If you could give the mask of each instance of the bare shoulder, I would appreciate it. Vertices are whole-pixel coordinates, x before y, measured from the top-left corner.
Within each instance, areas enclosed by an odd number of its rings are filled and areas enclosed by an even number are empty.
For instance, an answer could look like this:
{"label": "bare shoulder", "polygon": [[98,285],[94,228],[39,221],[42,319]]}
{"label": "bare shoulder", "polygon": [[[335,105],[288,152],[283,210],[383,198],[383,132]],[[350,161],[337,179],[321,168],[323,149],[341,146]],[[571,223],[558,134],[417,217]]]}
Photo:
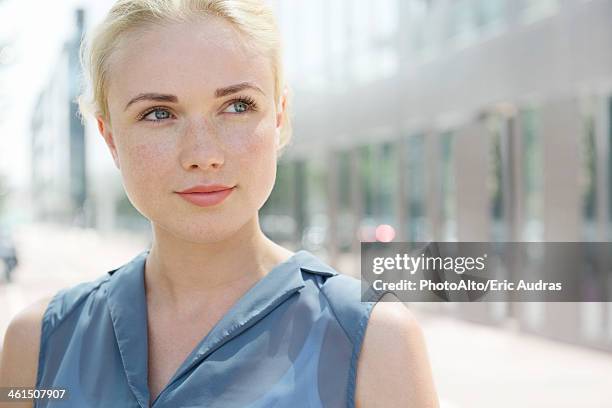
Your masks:
{"label": "bare shoulder", "polygon": [[[28,306],[14,317],[8,327],[4,337],[4,344],[0,356],[0,387],[16,386],[29,387],[34,387],[37,375],[41,328],[43,315],[52,297],[50,295]],[[18,408],[13,403],[11,407]]]}
{"label": "bare shoulder", "polygon": [[381,301],[375,304],[370,316],[358,362],[356,386],[356,408],[390,407],[415,408],[436,408],[440,406],[438,401],[422,329],[414,316],[402,302],[385,302]]}

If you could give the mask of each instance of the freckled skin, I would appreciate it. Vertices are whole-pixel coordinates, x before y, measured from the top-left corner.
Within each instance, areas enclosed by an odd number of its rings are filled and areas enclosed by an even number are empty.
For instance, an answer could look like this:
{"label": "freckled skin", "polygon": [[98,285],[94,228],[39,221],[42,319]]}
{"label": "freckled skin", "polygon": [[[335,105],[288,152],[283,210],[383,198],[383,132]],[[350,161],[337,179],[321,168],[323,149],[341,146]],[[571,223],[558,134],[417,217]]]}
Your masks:
{"label": "freckled skin", "polygon": [[[247,41],[224,20],[209,17],[203,20],[157,27],[153,30],[141,30],[125,38],[112,56],[108,98],[110,118],[109,131],[116,146],[108,145],[121,172],[125,189],[133,205],[156,226],[188,241],[202,243],[219,241],[231,235],[255,217],[269,196],[275,182],[279,127],[274,92],[274,76],[269,59],[244,46]],[[194,185],[211,183],[237,185],[235,191],[220,205],[204,208],[190,204],[174,193]],[[138,94],[148,92],[171,94],[178,96],[178,103],[151,101],[139,102],[124,110],[128,101]],[[215,89],[250,81],[261,88],[264,94],[253,89],[220,98],[214,96]],[[137,120],[138,115],[156,107],[168,108],[173,117],[158,123]],[[240,96],[248,96],[257,103],[257,111],[236,114],[236,105],[230,102]]]}

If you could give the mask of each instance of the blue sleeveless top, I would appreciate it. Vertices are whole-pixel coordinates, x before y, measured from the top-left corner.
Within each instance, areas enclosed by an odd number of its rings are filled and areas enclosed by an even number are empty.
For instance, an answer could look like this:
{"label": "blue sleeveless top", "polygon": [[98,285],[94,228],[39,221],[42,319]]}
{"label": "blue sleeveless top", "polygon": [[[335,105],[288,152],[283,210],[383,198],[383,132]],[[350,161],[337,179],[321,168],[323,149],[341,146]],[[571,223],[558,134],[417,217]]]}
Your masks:
{"label": "blue sleeveless top", "polygon": [[174,408],[181,407],[236,408],[307,407],[354,407],[357,362],[370,313],[374,305],[385,292],[369,290],[365,295],[368,302],[361,302],[361,280],[337,272],[308,251],[302,250],[276,266],[241,297],[191,352],[154,401],[150,401],[148,386],[147,312],[144,281],[144,267],[148,249],[128,263],[96,280],[59,291],[50,302],[43,316],[36,388],[62,388],[67,390],[68,400],[35,400],[35,407],[69,407]]}

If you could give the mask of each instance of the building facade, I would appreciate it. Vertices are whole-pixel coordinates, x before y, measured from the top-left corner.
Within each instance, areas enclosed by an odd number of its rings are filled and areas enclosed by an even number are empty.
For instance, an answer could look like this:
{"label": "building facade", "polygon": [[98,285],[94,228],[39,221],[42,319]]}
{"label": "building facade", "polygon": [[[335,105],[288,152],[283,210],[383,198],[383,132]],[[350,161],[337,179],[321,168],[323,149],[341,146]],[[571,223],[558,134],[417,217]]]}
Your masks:
{"label": "building facade", "polygon": [[51,73],[49,82],[40,95],[32,116],[31,127],[31,154],[32,160],[31,173],[31,191],[35,218],[42,220],[56,220],[77,225],[85,225],[87,210],[87,182],[85,136],[84,128],[77,114],[78,109],[76,101],[80,88],[79,47],[84,28],[84,10],[78,10],[75,15],[75,31],[72,38],[66,42],[56,64]]}
{"label": "building facade", "polygon": [[[262,214],[263,224],[273,224],[276,219],[290,218],[296,221],[275,229],[278,238],[322,252],[332,263],[358,274],[359,242],[375,240],[377,226],[390,225],[397,241],[609,241],[612,237],[612,166],[611,162],[612,72],[612,2],[605,0],[431,0],[333,1],[276,2],[284,34],[288,71],[294,94],[294,141],[279,167],[279,183]],[[523,330],[612,351],[612,307],[607,303],[505,304],[452,304],[435,306],[459,317],[495,325],[516,319]]]}

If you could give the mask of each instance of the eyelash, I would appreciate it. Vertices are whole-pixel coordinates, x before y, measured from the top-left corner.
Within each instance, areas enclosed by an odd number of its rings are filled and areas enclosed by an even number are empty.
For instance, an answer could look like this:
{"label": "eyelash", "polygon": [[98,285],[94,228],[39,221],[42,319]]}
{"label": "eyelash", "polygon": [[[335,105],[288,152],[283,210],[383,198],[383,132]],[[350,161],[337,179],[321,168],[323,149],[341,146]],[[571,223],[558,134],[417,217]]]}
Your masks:
{"label": "eyelash", "polygon": [[[252,111],[257,111],[258,107],[254,99],[249,96],[242,96],[230,101],[229,106],[238,103],[243,103],[247,106],[247,110],[243,112],[232,114],[243,114]],[[148,115],[158,110],[164,110],[169,111],[169,109],[165,107],[161,106],[157,106],[149,109],[139,115],[137,119],[140,121],[144,121],[144,118]],[[151,120],[145,120],[151,122],[161,122],[167,119],[155,119]]]}
{"label": "eyelash", "polygon": [[258,107],[255,101],[252,97],[248,96],[241,96],[231,101],[230,104],[231,105],[235,103],[243,103],[247,106],[248,110],[244,112],[252,111],[256,111]]}

